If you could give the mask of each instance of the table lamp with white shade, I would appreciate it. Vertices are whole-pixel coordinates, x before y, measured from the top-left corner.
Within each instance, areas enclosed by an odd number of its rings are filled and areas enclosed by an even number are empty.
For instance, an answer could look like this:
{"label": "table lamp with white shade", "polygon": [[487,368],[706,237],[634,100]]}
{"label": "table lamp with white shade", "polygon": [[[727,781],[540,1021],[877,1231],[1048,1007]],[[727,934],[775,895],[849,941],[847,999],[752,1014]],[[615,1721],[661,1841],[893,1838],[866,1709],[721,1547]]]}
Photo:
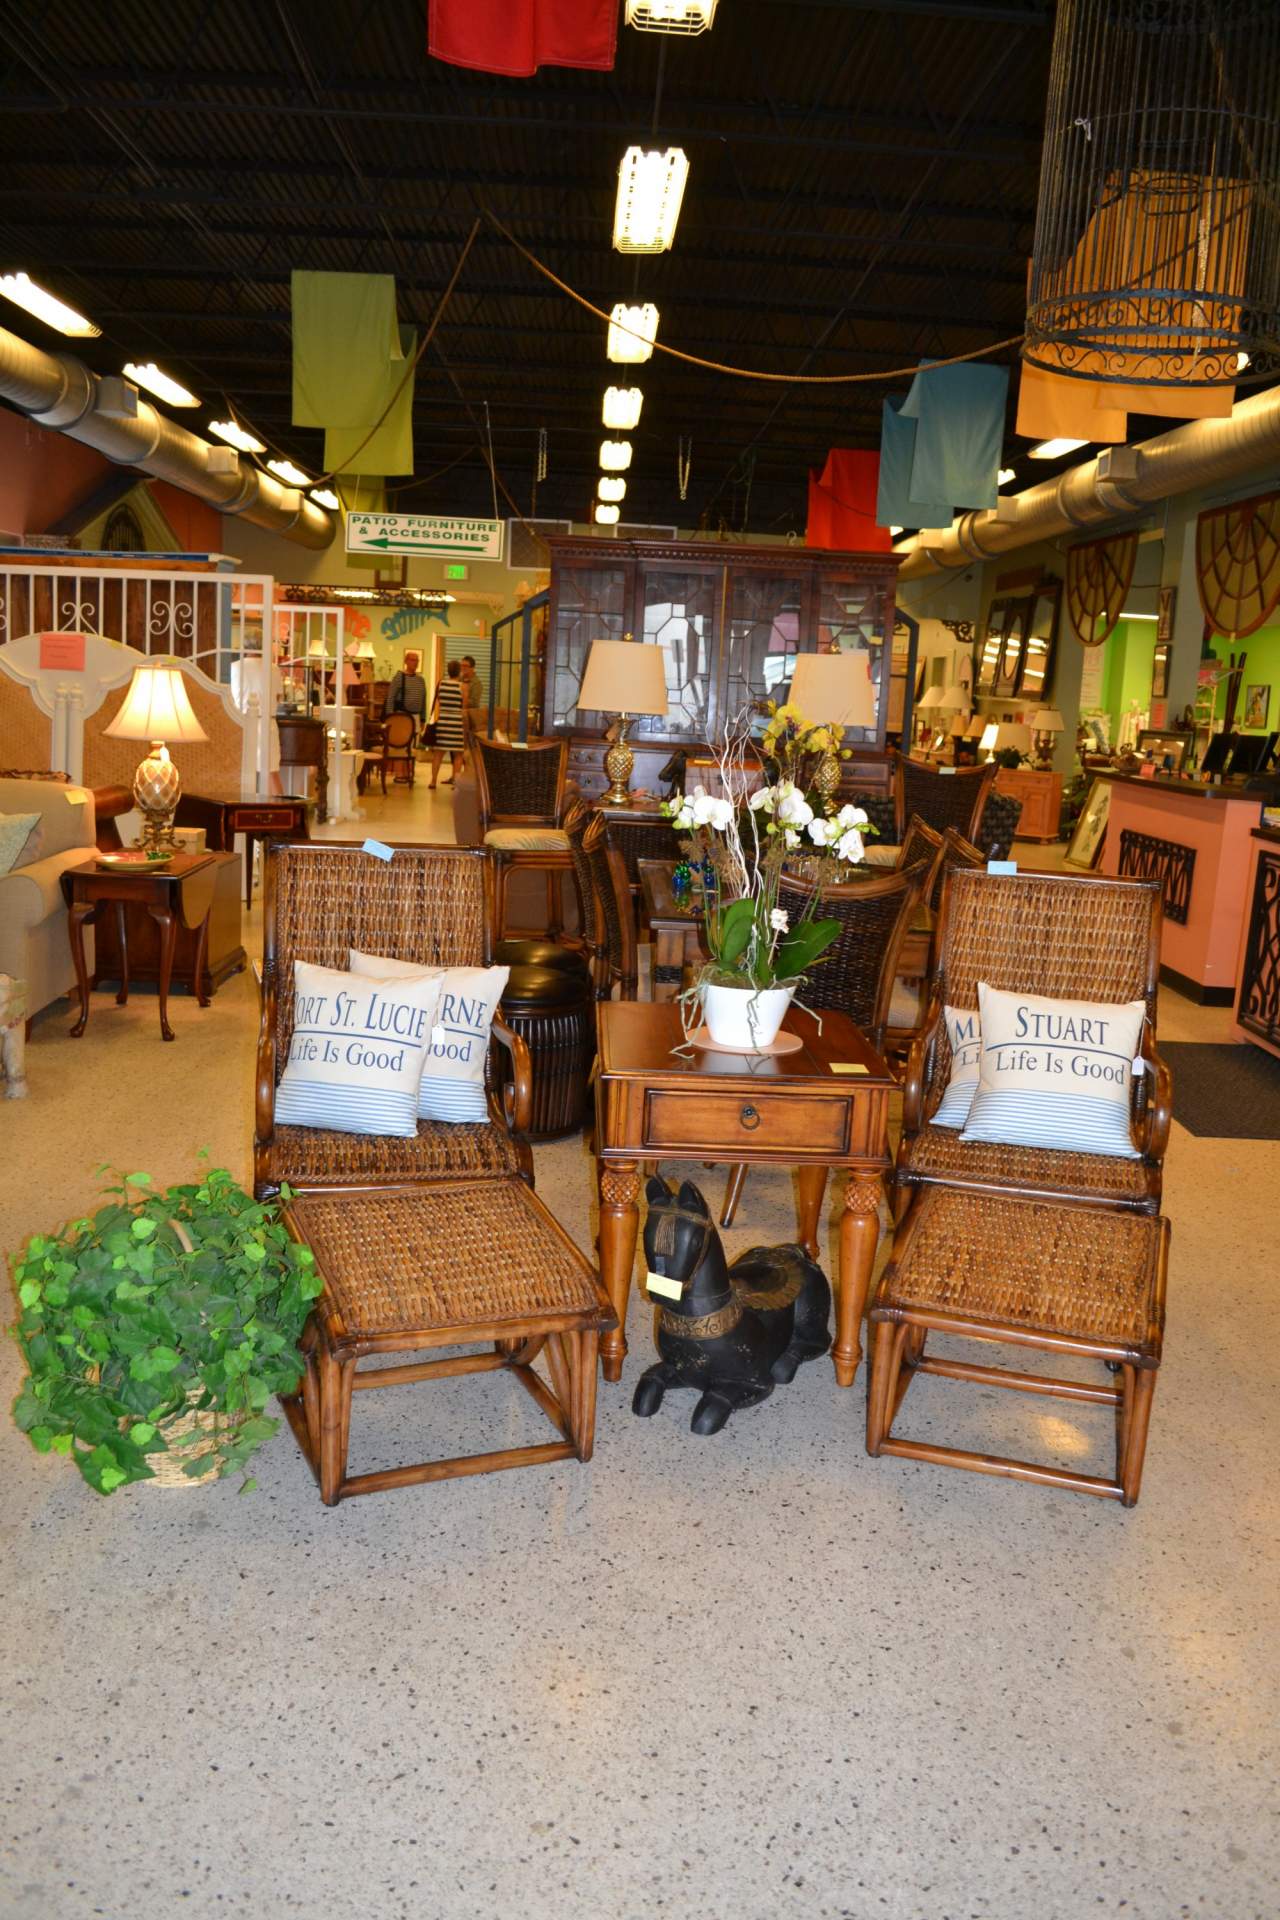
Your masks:
{"label": "table lamp with white shade", "polygon": [[992,720],[988,722],[981,736],[980,749],[991,758],[1008,749],[1015,749],[1022,757],[1028,757],[1031,746],[1031,728],[1024,723]]}
{"label": "table lamp with white shade", "polygon": [[[876,716],[876,692],[868,673],[868,655],[860,650],[820,654],[804,653],[797,658],[786,704],[798,710],[809,723],[874,728]],[[833,799],[840,785],[840,761],[834,752],[824,755],[815,777],[815,788],[828,800]]]}
{"label": "table lamp with white shade", "polygon": [[1050,708],[1040,708],[1032,714],[1028,723],[1034,737],[1037,766],[1041,769],[1049,768],[1056,742],[1054,737],[1064,730],[1065,724],[1060,711]]}
{"label": "table lamp with white shade", "polygon": [[151,741],[151,750],[140,763],[134,776],[133,797],[145,820],[140,845],[148,850],[171,852],[180,850],[173,834],[173,817],[181,792],[180,775],[170,758],[166,742],[190,743],[209,739],[192,708],[182,670],[171,666],[136,667],[124,701],[115,718],[103,729],[109,737]]}
{"label": "table lamp with white shade", "polygon": [[621,640],[593,639],[577,701],[578,711],[595,711],[618,716],[618,734],[604,756],[604,767],[609,784],[602,803],[621,807],[629,801],[628,784],[634,768],[634,756],[626,736],[631,719],[636,716],[667,716],[668,710],[664,655],[660,646],[637,643],[628,634]]}

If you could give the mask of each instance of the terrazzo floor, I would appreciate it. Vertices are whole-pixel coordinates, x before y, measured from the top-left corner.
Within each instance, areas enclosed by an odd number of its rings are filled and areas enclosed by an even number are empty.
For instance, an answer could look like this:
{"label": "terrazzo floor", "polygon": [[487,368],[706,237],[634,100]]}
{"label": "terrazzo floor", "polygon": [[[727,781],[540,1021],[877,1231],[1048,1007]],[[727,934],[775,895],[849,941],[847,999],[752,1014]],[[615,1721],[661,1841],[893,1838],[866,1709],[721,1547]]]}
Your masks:
{"label": "terrazzo floor", "polygon": [[[1276,1143],[1196,1140],[1175,1126],[1165,1189],[1174,1229],[1167,1339],[1140,1506],[1128,1513],[1103,1502],[864,1454],[864,1380],[840,1394],[825,1360],[711,1441],[688,1434],[688,1395],[644,1423],[628,1412],[648,1315],[633,1299],[627,1378],[601,1390],[595,1461],[404,1490],[326,1510],[286,1428],[259,1456],[258,1491],[133,1489],[105,1501],[5,1425],[0,1495],[5,1684],[0,1693],[0,1913],[7,1920],[306,1914],[336,1920],[837,1916],[940,1920],[1071,1920],[1086,1914],[1268,1920],[1280,1912],[1276,1725],[1280,1509],[1275,1480]],[[0,1241],[6,1249],[92,1204],[98,1161],[184,1178],[199,1147],[248,1178],[255,992],[243,974],[203,1012],[183,997],[171,1006],[178,1043],[160,1045],[153,998],[97,998],[85,1039],[71,1043],[62,1006],[40,1020],[29,1050],[30,1099],[0,1105]],[[509,1383],[482,1378],[361,1397],[353,1466],[518,1442],[538,1416]],[[1098,1470],[1108,1446],[1098,1412],[922,1380],[907,1403],[911,1429],[999,1452],[1038,1452]],[[580,1141],[537,1150],[538,1191],[584,1247],[593,1238],[591,1161]],[[793,1234],[789,1179],[753,1173],[728,1251]],[[448,805],[419,791],[371,801],[356,833],[448,838]],[[1226,1019],[1166,994],[1161,1025],[1168,1038],[1225,1039]],[[4,1343],[0,1383],[7,1403],[18,1383],[16,1352]]]}

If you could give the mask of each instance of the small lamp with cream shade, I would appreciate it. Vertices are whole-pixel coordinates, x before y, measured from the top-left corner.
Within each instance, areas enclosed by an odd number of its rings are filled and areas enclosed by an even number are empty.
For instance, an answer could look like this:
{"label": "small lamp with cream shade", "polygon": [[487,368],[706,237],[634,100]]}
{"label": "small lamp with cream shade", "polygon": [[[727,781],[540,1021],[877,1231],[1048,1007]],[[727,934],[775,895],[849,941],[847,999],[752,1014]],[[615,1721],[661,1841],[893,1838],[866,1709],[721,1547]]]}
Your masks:
{"label": "small lamp with cream shade", "polygon": [[1064,730],[1065,724],[1060,711],[1050,708],[1040,708],[1032,714],[1028,723],[1034,737],[1037,767],[1042,770],[1049,768],[1055,746],[1055,736]]}
{"label": "small lamp with cream shade", "polygon": [[[787,703],[812,723],[846,727],[874,728],[876,716],[876,693],[868,674],[868,655],[860,650],[802,654],[797,658]],[[836,753],[824,754],[815,777],[815,786],[825,799],[832,800],[840,787],[840,764]]]}
{"label": "small lamp with cream shade", "polygon": [[634,756],[626,735],[632,716],[666,716],[668,709],[664,655],[660,646],[637,643],[628,634],[621,640],[593,639],[577,701],[577,709],[618,715],[618,735],[605,754],[604,767],[609,784],[602,803],[615,806],[628,804],[628,784],[634,768]]}
{"label": "small lamp with cream shade", "polygon": [[1031,743],[1031,729],[1025,723],[991,720],[986,725],[981,735],[980,750],[992,758],[1002,752],[1012,749],[1025,759],[1029,754]]}
{"label": "small lamp with cream shade", "polygon": [[190,743],[209,739],[191,705],[183,673],[174,666],[136,667],[124,701],[115,718],[103,729],[107,736],[151,742],[151,750],[140,763],[134,776],[133,797],[145,820],[140,846],[152,852],[174,852],[180,850],[173,834],[174,811],[181,794],[181,778],[168,753],[167,742]]}

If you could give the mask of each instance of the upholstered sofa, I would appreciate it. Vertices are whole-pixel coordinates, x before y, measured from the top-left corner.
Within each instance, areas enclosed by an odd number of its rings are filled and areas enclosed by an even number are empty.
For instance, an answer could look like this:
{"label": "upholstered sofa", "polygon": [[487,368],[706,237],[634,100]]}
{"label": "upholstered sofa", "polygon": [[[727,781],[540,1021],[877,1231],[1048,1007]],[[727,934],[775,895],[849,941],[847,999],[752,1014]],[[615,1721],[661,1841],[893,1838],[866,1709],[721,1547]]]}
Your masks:
{"label": "upholstered sofa", "polygon": [[[0,814],[39,814],[41,821],[36,857],[0,877],[0,972],[25,982],[27,1015],[31,1017],[76,986],[60,877],[66,870],[94,858],[96,829],[94,798],[88,789],[51,780],[0,777]],[[92,929],[86,929],[86,958],[92,967]]]}

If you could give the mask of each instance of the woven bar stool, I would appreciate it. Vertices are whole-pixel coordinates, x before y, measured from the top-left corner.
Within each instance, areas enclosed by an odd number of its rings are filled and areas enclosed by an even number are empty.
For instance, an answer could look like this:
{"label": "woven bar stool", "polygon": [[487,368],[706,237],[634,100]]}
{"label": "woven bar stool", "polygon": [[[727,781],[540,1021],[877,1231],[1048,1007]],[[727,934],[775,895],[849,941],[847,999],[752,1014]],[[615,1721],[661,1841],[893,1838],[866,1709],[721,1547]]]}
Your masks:
{"label": "woven bar stool", "polygon": [[585,969],[576,972],[560,967],[514,966],[501,1001],[501,1014],[511,1031],[520,1035],[529,1049],[532,1090],[532,1115],[526,1131],[530,1139],[541,1140],[559,1138],[580,1130],[584,1121],[590,1073],[595,1054],[595,989]]}
{"label": "woven bar stool", "polygon": [[[933,1187],[919,1194],[902,1224],[871,1309],[873,1361],[868,1390],[867,1450],[1102,1495],[1130,1507],[1138,1500],[1155,1376],[1161,1358],[1169,1229],[1167,1220],[1153,1216]],[[912,1379],[922,1373],[1116,1408],[1116,1471],[1112,1478],[894,1437],[891,1428]],[[1119,1373],[1112,1382],[1071,1381],[926,1355],[930,1331],[1109,1362]]]}
{"label": "woven bar stool", "polygon": [[[522,1180],[441,1183],[428,1187],[299,1194],[285,1213],[293,1237],[311,1247],[324,1285],[302,1340],[307,1365],[300,1392],[282,1403],[299,1444],[316,1475],[324,1503],[412,1484],[567,1459],[590,1460],[593,1447],[598,1337],[617,1322],[594,1270]],[[558,1432],[554,1441],[351,1475],[347,1468],[352,1391],[505,1370],[521,1384]],[[364,1356],[479,1344],[489,1350],[358,1370]],[[541,1356],[546,1376],[532,1364]]]}

